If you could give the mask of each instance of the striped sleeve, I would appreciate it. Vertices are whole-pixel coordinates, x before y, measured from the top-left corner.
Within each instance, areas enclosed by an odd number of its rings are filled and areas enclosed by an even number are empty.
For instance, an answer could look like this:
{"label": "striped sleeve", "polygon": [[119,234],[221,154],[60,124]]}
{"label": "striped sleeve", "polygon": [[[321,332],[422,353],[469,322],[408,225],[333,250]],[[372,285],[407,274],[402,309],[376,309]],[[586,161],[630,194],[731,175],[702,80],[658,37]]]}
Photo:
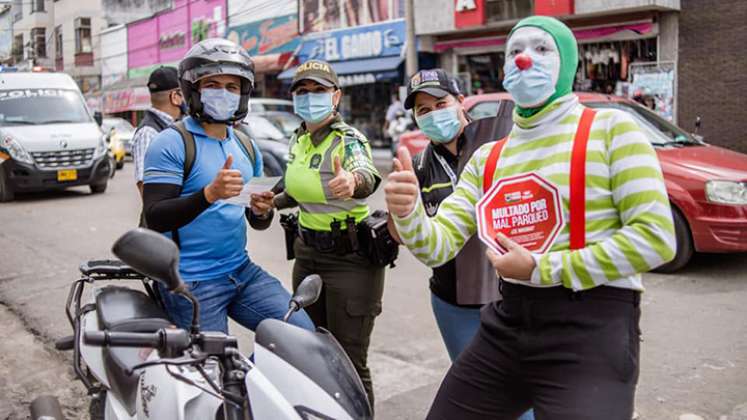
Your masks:
{"label": "striped sleeve", "polygon": [[671,210],[659,162],[654,150],[633,119],[627,113],[615,111],[608,121],[606,138],[612,200],[617,211],[622,227],[604,239],[578,250],[562,250],[534,256],[537,266],[532,276],[532,283],[543,285],[560,284],[574,290],[583,290],[650,270],[671,260],[675,256],[676,246]]}
{"label": "striped sleeve", "polygon": [[467,241],[476,231],[475,206],[481,195],[480,188],[481,181],[480,176],[486,155],[485,150],[489,152],[492,142],[477,151],[466,165],[454,192],[442,202],[435,216],[428,218],[419,194],[415,210],[409,215],[403,218],[393,217],[396,228],[403,242],[416,258],[430,267],[437,267],[446,263],[455,257]]}
{"label": "striped sleeve", "polygon": [[156,130],[148,126],[143,126],[136,131],[133,137],[133,149],[132,151],[136,182],[142,182],[144,177],[144,163],[146,151],[152,140],[158,133]]}

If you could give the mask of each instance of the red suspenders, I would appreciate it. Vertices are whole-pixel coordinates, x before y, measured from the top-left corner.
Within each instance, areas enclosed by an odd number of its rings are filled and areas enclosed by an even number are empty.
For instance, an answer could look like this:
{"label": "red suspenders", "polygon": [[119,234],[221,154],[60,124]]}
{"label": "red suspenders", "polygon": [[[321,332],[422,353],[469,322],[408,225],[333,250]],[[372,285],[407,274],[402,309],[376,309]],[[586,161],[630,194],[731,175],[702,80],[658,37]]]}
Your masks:
{"label": "red suspenders", "polygon": [[[588,108],[584,108],[573,142],[570,172],[570,220],[569,224],[570,234],[570,249],[579,249],[585,247],[585,200],[586,158],[587,146],[592,123],[596,112]],[[491,151],[485,165],[483,185],[483,192],[487,193],[491,186],[501,152],[508,138],[507,137],[496,142]]]}

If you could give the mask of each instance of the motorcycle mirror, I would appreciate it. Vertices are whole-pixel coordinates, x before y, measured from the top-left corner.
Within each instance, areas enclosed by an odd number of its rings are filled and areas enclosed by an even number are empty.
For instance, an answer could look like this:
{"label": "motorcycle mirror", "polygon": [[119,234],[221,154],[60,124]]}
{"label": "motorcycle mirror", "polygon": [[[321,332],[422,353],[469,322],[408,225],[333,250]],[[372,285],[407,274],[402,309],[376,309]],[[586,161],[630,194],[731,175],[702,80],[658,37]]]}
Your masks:
{"label": "motorcycle mirror", "polygon": [[112,251],[116,256],[135,270],[148,277],[160,282],[166,286],[168,290],[173,291],[184,285],[179,274],[179,249],[173,241],[160,234],[153,231],[141,228],[137,228],[127,232],[114,243]]}
{"label": "motorcycle mirror", "polygon": [[291,305],[296,304],[298,309],[307,307],[317,301],[320,295],[322,287],[322,278],[318,275],[314,274],[306,277],[299,285],[291,300]]}

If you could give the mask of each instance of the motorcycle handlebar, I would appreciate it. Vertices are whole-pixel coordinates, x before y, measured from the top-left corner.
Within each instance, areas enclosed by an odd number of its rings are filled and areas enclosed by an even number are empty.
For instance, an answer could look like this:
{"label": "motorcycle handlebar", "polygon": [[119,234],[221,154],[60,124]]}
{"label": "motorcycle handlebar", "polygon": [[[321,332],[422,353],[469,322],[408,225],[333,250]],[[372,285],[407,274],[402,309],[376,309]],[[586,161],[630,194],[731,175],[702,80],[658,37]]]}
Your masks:
{"label": "motorcycle handlebar", "polygon": [[128,347],[149,347],[164,350],[171,350],[180,351],[188,348],[191,343],[191,339],[189,335],[186,331],[177,329],[161,329],[154,333],[113,332],[105,331],[88,331],[84,332],[83,340],[86,345],[97,346]]}

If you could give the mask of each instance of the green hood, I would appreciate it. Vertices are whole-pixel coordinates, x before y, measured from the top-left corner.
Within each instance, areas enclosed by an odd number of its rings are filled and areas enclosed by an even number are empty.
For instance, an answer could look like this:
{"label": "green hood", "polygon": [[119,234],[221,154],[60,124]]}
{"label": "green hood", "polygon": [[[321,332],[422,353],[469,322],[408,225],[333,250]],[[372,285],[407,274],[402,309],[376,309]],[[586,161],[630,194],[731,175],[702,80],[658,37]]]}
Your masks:
{"label": "green hood", "polygon": [[516,109],[518,114],[523,117],[528,117],[539,112],[545,107],[560,97],[568,94],[572,92],[574,80],[578,64],[578,48],[576,39],[571,30],[562,22],[554,18],[543,16],[532,16],[519,21],[509,34],[508,39],[518,29],[524,27],[537,27],[549,33],[554,39],[558,49],[560,57],[560,68],[558,80],[556,84],[554,93],[542,106],[535,108],[527,109],[517,106]]}

